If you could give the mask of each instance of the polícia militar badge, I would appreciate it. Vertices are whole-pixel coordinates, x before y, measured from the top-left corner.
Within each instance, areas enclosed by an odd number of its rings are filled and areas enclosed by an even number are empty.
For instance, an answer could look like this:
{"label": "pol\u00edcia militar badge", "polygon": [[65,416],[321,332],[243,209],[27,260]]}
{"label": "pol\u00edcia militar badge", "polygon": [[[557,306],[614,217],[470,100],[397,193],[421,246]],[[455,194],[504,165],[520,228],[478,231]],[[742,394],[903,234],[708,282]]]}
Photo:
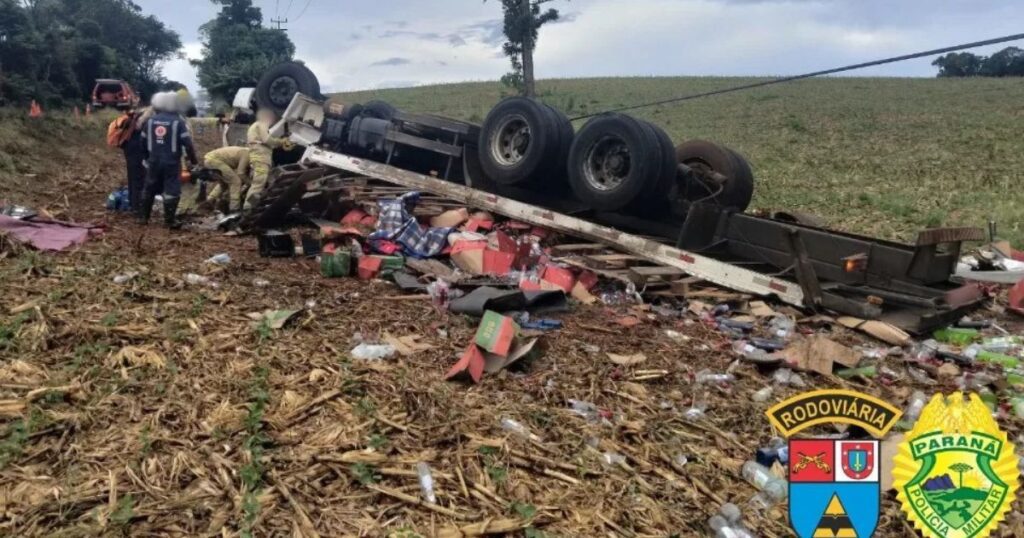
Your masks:
{"label": "pol\u00edcia militar badge", "polygon": [[990,411],[977,394],[971,394],[967,400],[959,391],[947,397],[937,393],[924,408],[919,419],[900,445],[894,463],[894,486],[904,512],[926,538],[986,538],[997,528],[1010,508],[1019,485],[1018,462],[1014,448],[991,415]]}
{"label": "pol\u00edcia militar badge", "polygon": [[[821,390],[798,395],[774,406],[766,412],[771,423],[789,439],[789,515],[792,528],[800,538],[867,538],[873,535],[878,522],[881,508],[880,478],[882,470],[879,441],[896,423],[902,413],[899,409],[869,395],[847,390]],[[793,438],[795,434],[809,427],[830,423],[842,423],[856,425],[873,435],[875,439],[849,439]]]}

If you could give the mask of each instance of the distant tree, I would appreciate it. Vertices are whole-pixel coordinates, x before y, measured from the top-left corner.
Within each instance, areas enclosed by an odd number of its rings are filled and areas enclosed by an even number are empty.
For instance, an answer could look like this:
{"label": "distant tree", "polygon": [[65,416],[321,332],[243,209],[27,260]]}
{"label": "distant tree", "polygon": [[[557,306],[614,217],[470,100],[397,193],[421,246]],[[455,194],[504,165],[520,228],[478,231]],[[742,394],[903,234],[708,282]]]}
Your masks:
{"label": "distant tree", "polygon": [[975,76],[998,77],[1011,77],[1024,76],[1024,50],[1016,47],[1009,47],[987,57],[964,52],[947,54],[936,59],[932,64],[939,67],[938,77],[971,77]]}
{"label": "distant tree", "polygon": [[949,469],[959,474],[959,488],[963,488],[963,474],[974,469],[971,465],[964,463],[957,463],[950,466]]}
{"label": "distant tree", "polygon": [[1013,77],[1024,76],[1024,50],[1016,47],[1008,47],[992,55],[985,59],[981,68],[981,74],[984,76],[999,77]]}
{"label": "distant tree", "polygon": [[971,77],[980,75],[984,58],[968,52],[961,52],[957,53],[950,53],[940,57],[935,60],[932,65],[939,67],[939,71],[938,76],[943,78],[950,77]]}
{"label": "distant tree", "polygon": [[295,50],[294,45],[284,31],[262,27],[262,10],[253,6],[251,0],[210,0],[223,7],[215,18],[199,28],[204,39],[202,59],[190,62],[197,67],[200,85],[207,90],[212,99],[230,101],[239,88],[255,85],[264,71],[274,64],[291,59]]}
{"label": "distant tree", "polygon": [[559,10],[551,8],[542,12],[542,5],[554,0],[501,0],[504,16],[503,30],[507,40],[503,45],[503,53],[509,57],[512,70],[501,78],[505,85],[515,88],[526,96],[534,97],[536,93],[534,62],[534,55],[540,27],[550,22],[557,21],[560,16]]}
{"label": "distant tree", "polygon": [[116,78],[126,80],[144,94],[158,85],[163,79],[160,68],[162,62],[177,53],[181,46],[180,37],[154,17],[144,15],[139,6],[128,0],[0,0],[0,92],[9,101],[22,102],[32,99],[45,103],[56,104],[62,101],[82,101],[90,93],[96,78]]}

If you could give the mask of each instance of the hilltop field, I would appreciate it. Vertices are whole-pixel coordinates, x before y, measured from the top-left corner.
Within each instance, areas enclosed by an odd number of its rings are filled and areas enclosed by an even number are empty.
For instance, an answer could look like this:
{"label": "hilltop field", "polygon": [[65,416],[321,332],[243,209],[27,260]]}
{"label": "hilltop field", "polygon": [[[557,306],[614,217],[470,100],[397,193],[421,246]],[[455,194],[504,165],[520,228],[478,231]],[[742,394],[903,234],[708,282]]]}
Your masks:
{"label": "hilltop field", "polygon": [[[729,145],[749,158],[757,175],[754,208],[809,211],[824,218],[831,227],[859,233],[912,241],[916,232],[927,227],[967,225],[985,227],[991,218],[997,221],[1001,235],[1019,245],[1024,243],[1024,197],[1017,191],[1024,174],[1024,86],[1019,79],[929,79],[835,78],[808,80],[641,110],[633,113],[664,127],[676,143],[700,137]],[[546,80],[539,83],[540,98],[560,108],[572,117],[618,107],[748,83],[756,79],[691,77],[683,78],[625,78]],[[341,99],[358,103],[381,98],[410,111],[433,113],[480,122],[507,89],[496,83],[464,83],[341,94]]]}

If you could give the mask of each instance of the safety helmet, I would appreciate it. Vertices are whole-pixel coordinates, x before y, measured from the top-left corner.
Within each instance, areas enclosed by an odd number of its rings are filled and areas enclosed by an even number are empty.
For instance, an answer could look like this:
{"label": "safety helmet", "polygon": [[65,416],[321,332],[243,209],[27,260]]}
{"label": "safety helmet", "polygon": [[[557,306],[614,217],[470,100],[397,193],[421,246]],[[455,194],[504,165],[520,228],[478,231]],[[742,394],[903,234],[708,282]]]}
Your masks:
{"label": "safety helmet", "polygon": [[172,112],[176,110],[177,106],[176,94],[168,92],[157,92],[151,99],[151,104],[154,109],[159,112]]}

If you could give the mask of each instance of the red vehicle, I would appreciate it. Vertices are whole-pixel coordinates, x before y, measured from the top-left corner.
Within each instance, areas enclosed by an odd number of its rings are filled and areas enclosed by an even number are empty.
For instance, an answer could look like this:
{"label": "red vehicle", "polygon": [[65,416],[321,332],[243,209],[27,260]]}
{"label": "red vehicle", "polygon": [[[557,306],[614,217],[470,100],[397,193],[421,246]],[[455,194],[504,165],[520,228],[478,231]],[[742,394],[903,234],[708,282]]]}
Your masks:
{"label": "red vehicle", "polygon": [[109,79],[97,79],[92,95],[92,107],[97,108],[111,107],[121,110],[128,109],[137,106],[140,100],[138,96],[127,82],[121,80]]}

